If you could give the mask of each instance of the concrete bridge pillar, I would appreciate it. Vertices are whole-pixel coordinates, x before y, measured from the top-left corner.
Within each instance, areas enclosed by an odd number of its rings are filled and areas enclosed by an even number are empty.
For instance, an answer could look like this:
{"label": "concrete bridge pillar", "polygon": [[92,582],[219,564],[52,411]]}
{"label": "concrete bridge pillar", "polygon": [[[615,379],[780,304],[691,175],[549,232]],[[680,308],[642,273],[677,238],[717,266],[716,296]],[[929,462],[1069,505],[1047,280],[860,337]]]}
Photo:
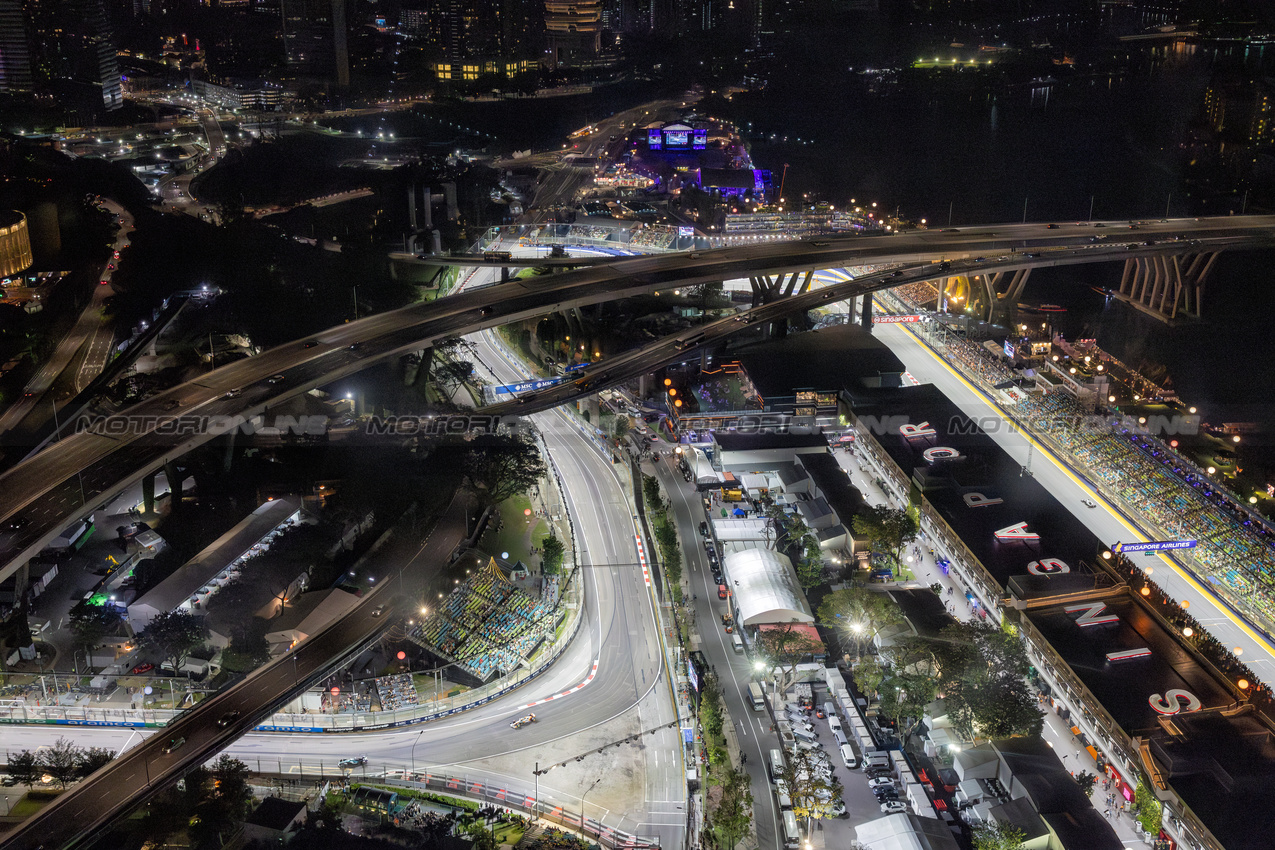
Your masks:
{"label": "concrete bridge pillar", "polygon": [[1125,262],[1118,291],[1115,296],[1138,309],[1172,324],[1182,318],[1200,318],[1204,287],[1217,259],[1218,251],[1193,254],[1160,254],[1128,258]]}
{"label": "concrete bridge pillar", "polygon": [[1031,268],[1023,268],[1012,272],[1001,271],[978,275],[977,279],[982,288],[983,297],[987,306],[984,317],[985,321],[1012,326],[1016,316],[1016,305],[1022,294],[1031,272]]}
{"label": "concrete bridge pillar", "polygon": [[151,473],[143,478],[142,485],[142,509],[144,514],[150,514],[154,512],[155,485],[156,473]]}
{"label": "concrete bridge pillar", "polygon": [[860,320],[861,325],[867,332],[871,333],[873,329],[873,309],[872,294],[864,294],[862,301],[862,308]]}

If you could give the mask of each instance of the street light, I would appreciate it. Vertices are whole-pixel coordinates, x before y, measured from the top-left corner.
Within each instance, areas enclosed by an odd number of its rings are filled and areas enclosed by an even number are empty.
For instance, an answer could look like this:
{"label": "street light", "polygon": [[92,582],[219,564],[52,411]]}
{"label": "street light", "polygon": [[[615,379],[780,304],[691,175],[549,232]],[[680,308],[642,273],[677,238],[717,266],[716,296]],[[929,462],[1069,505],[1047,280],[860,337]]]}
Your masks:
{"label": "street light", "polygon": [[426,729],[420,729],[411,749],[411,771],[413,775],[415,771],[414,750],[425,730]]}

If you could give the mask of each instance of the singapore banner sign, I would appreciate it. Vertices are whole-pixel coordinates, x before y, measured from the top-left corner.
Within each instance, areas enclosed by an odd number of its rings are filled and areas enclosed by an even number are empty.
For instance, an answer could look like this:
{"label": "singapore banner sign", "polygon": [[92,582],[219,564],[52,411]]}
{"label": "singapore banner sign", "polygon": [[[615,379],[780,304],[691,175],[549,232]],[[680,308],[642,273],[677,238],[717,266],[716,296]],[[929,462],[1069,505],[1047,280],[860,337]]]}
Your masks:
{"label": "singapore banner sign", "polygon": [[1118,543],[1113,547],[1116,553],[1141,552],[1149,552],[1175,550],[1194,548],[1197,544],[1197,540],[1175,540],[1171,541],[1164,541],[1126,544]]}

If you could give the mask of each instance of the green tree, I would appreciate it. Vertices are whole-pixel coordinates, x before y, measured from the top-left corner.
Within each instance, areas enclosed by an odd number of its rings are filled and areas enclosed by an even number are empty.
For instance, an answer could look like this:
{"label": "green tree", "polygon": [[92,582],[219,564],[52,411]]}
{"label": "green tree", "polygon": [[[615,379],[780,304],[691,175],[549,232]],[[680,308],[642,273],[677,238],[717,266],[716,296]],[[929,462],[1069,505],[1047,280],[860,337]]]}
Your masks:
{"label": "green tree", "polygon": [[734,848],[747,832],[751,824],[753,798],[751,792],[751,781],[749,776],[743,769],[731,769],[720,778],[722,796],[714,814],[713,821],[722,839],[721,845],[725,848]]}
{"label": "green tree", "polygon": [[917,536],[919,529],[917,521],[910,511],[879,506],[871,506],[853,518],[852,525],[855,534],[867,540],[875,546],[885,551],[892,559],[896,568],[901,564],[901,555],[903,548]]}
{"label": "green tree", "polygon": [[662,513],[665,509],[665,505],[658,480],[655,476],[642,473],[642,479],[643,493],[647,503],[653,512]]}
{"label": "green tree", "polygon": [[1162,804],[1158,801],[1145,781],[1140,776],[1135,792],[1133,807],[1139,823],[1143,830],[1154,835],[1159,833],[1162,820]]}
{"label": "green tree", "polygon": [[989,739],[1015,736],[1037,737],[1042,730],[1044,720],[1036,699],[1023,679],[1011,676],[997,676],[988,679],[981,686],[965,689],[966,701],[973,721],[972,726],[978,736]]}
{"label": "green tree", "polygon": [[622,414],[617,414],[614,420],[613,434],[616,439],[622,439],[633,427],[633,421],[629,416]]}
{"label": "green tree", "polygon": [[884,627],[903,623],[903,618],[897,603],[886,594],[861,587],[834,591],[826,595],[820,604],[817,613],[820,622],[838,627],[837,636],[850,639],[855,643],[857,656],[861,657],[863,644]]}
{"label": "green tree", "polygon": [[1086,770],[1084,770],[1074,776],[1076,782],[1087,797],[1091,795],[1098,781],[1098,776]]}
{"label": "green tree", "polygon": [[41,750],[38,757],[38,763],[45,773],[49,774],[62,788],[79,777],[79,764],[82,752],[80,748],[70,741],[64,738],[59,738],[54,745]]}
{"label": "green tree", "polygon": [[869,656],[858,661],[854,667],[853,676],[862,694],[869,700],[873,699],[885,678],[885,672],[877,658],[873,656]]}
{"label": "green tree", "polygon": [[529,437],[518,436],[500,439],[486,446],[469,452],[466,459],[466,468],[471,488],[484,505],[496,505],[517,494],[526,493],[537,485],[546,472],[546,465],[535,444]]}
{"label": "green tree", "polygon": [[28,750],[24,750],[20,752],[11,754],[8,760],[8,774],[20,785],[30,785],[35,783],[43,771],[38,763],[37,755]]}
{"label": "green tree", "polygon": [[699,714],[701,724],[707,737],[711,739],[715,739],[722,734],[724,723],[722,711],[721,696],[715,679],[709,677],[704,683],[701,690]]}
{"label": "green tree", "polygon": [[1010,824],[996,822],[994,823],[976,825],[973,830],[973,842],[974,850],[1021,850],[1025,835],[1020,829]]}
{"label": "green tree", "polygon": [[215,793],[232,819],[237,820],[246,815],[253,801],[251,790],[248,781],[250,773],[247,764],[223,753],[213,764],[211,772]]}
{"label": "green tree", "polygon": [[552,530],[549,535],[541,541],[542,556],[541,563],[542,570],[545,575],[557,575],[562,569],[565,550],[563,543]]}
{"label": "green tree", "polygon": [[164,662],[170,663],[174,669],[180,666],[190,651],[205,639],[207,632],[200,618],[189,612],[180,610],[156,615],[139,636],[141,645],[152,651]]}
{"label": "green tree", "polygon": [[788,795],[793,805],[793,813],[799,818],[810,818],[819,819],[836,816],[836,809],[841,797],[841,785],[832,773],[823,773],[808,750],[798,749],[791,754],[781,775],[787,785]]}
{"label": "green tree", "polygon": [[759,654],[769,662],[779,683],[779,691],[785,692],[792,686],[796,673],[796,666],[812,654],[824,650],[823,644],[811,637],[795,623],[785,623],[767,627],[759,632],[758,640]]}
{"label": "green tree", "polygon": [[[896,673],[887,677],[880,687],[880,711],[895,722],[896,726],[905,732],[901,737],[905,742],[923,713],[924,707],[934,700],[938,692],[938,682],[930,675],[914,673]],[[913,721],[905,727],[904,722],[907,718]]]}
{"label": "green tree", "polygon": [[989,738],[1039,734],[1043,721],[1037,701],[1024,680],[1031,666],[1021,639],[1001,629],[983,624],[958,623],[946,627],[937,639],[931,643],[948,714],[956,730],[970,741],[983,736]]}
{"label": "green tree", "polygon": [[796,570],[798,581],[803,590],[809,590],[825,583],[826,577],[821,548],[817,539],[813,534],[808,534],[801,541],[801,555],[797,563]]}
{"label": "green tree", "polygon": [[105,748],[93,747],[80,751],[78,755],[77,768],[78,779],[86,777],[113,761],[116,752]]}
{"label": "green tree", "polygon": [[229,629],[229,643],[222,655],[222,668],[232,672],[245,673],[256,668],[269,659],[269,645],[265,638],[266,631],[269,627],[268,622],[257,617],[250,617],[232,624]]}
{"label": "green tree", "polygon": [[99,646],[104,638],[115,633],[121,621],[121,616],[113,606],[101,606],[91,605],[81,602],[72,609],[69,616],[70,629],[77,647],[86,650],[91,650]]}

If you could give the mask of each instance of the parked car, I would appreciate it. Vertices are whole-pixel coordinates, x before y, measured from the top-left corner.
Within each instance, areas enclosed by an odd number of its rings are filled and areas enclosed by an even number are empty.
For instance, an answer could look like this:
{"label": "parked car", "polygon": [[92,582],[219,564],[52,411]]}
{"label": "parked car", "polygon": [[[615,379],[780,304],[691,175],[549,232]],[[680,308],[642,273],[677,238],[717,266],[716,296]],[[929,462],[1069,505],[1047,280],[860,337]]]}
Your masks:
{"label": "parked car", "polygon": [[894,780],[886,777],[870,778],[868,784],[871,789],[882,788],[894,788]]}
{"label": "parked car", "polygon": [[900,813],[904,813],[908,811],[907,805],[897,800],[892,800],[881,803],[880,807],[880,811],[887,814]]}
{"label": "parked car", "polygon": [[132,668],[131,673],[137,675],[148,673],[154,669],[155,665],[152,663],[142,663]]}

